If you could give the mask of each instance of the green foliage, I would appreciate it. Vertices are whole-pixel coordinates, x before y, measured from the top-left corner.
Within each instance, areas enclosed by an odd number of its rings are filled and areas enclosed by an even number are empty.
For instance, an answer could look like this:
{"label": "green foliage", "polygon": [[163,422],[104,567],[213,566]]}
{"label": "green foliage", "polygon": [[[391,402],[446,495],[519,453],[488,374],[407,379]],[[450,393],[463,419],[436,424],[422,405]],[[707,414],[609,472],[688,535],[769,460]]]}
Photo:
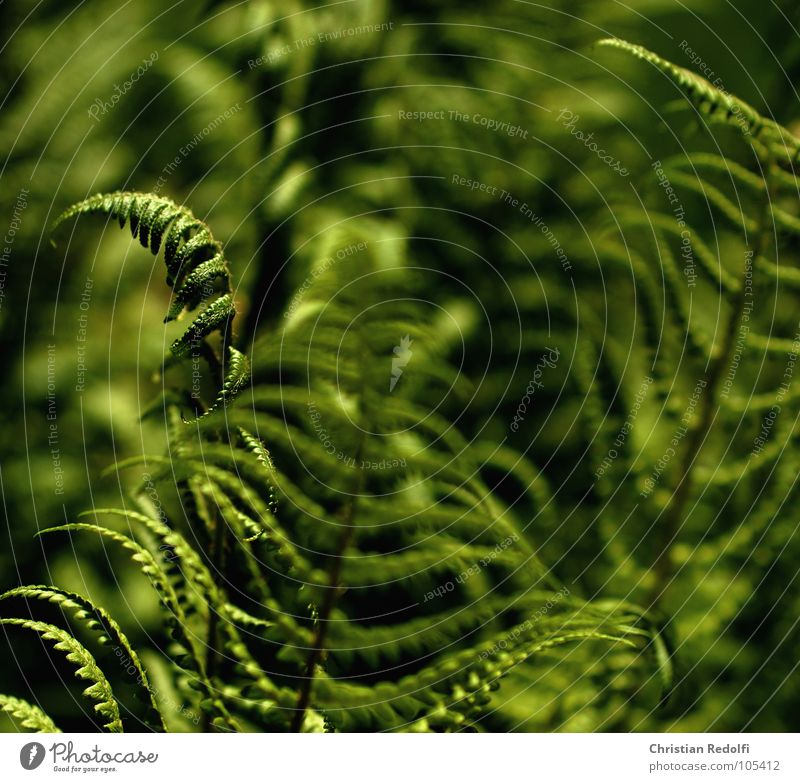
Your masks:
{"label": "green foliage", "polygon": [[[636,305],[643,322],[634,370],[614,381],[627,387],[627,398],[601,426],[607,444],[616,438],[618,450],[601,450],[591,466],[596,482],[593,489],[602,502],[613,501],[619,519],[635,513],[637,527],[616,534],[609,523],[606,535],[616,538],[617,556],[641,543],[641,529],[650,530],[644,553],[653,570],[631,570],[629,576],[648,586],[650,598],[672,614],[670,623],[689,660],[705,648],[723,647],[735,658],[725,666],[739,672],[736,634],[748,632],[739,601],[758,589],[762,578],[754,564],[765,556],[762,546],[788,545],[781,519],[794,493],[798,467],[795,368],[799,340],[797,270],[788,260],[797,237],[796,196],[800,182],[795,168],[798,142],[791,132],[693,74],[639,47],[619,40],[603,41],[655,66],[685,93],[690,107],[712,123],[703,126],[705,139],[649,166],[653,185],[645,200],[615,207],[617,225],[598,227],[596,246],[610,286],[626,287],[622,278],[632,274],[642,295]],[[700,565],[714,572],[700,582],[685,583],[682,576]],[[737,595],[723,610],[708,610],[708,601],[720,605],[720,588]],[[607,337],[611,343],[625,333],[612,323]],[[684,691],[677,704],[685,709],[691,696]],[[680,674],[689,683],[695,676]]]}
{"label": "green foliage", "polygon": [[[612,644],[606,655],[636,660],[656,636],[638,608],[587,603],[573,596],[539,561],[524,525],[481,478],[481,461],[453,426],[428,406],[430,393],[451,393],[456,376],[436,350],[436,336],[408,289],[410,276],[397,255],[378,254],[367,241],[351,234],[346,265],[325,254],[311,284],[301,289],[279,341],[268,337],[253,346],[256,371],[249,390],[235,361],[220,394],[229,404],[189,423],[172,424],[168,458],[146,457],[147,464],[159,467],[153,480],[173,484],[183,497],[184,525],[130,510],[108,511],[140,529],[143,541],[98,524],[70,523],[46,531],[93,532],[126,548],[159,594],[171,631],[170,660],[195,683],[209,727],[312,730],[456,729],[476,724],[490,707],[491,693],[509,671],[563,645]],[[177,286],[186,274],[174,258],[198,262],[191,253],[218,249],[207,229],[184,211],[157,197],[119,194],[87,201],[66,212],[59,222],[81,211],[99,211],[131,220],[133,234],[157,253],[163,236],[170,281]],[[47,600],[73,612],[134,660],[142,687],[149,689],[145,672],[117,624],[85,598],[53,588],[26,586],[5,596]],[[395,342],[414,346],[412,368],[389,374],[385,358]],[[190,328],[207,337],[208,307]],[[63,645],[70,636],[50,625],[25,624],[55,634]],[[159,561],[156,551],[170,551],[169,561]],[[375,614],[380,604],[397,607]],[[95,681],[106,684],[94,665]]]}
{"label": "green foliage", "polygon": [[0,694],[0,710],[10,715],[19,726],[28,730],[36,732],[58,733],[58,729],[52,721],[40,708],[25,701],[14,697]]}
{"label": "green foliage", "polygon": [[[753,500],[753,481],[773,472],[779,460],[794,462],[795,425],[787,411],[762,442],[758,434],[768,410],[778,411],[795,403],[792,384],[799,326],[763,304],[770,301],[778,312],[791,313],[797,302],[796,270],[781,260],[781,247],[797,235],[796,219],[785,210],[786,197],[800,184],[790,164],[798,143],[789,132],[691,74],[637,46],[612,39],[601,43],[623,49],[658,67],[686,91],[693,106],[706,115],[736,125],[736,117],[748,119],[741,138],[750,154],[745,165],[723,154],[690,151],[652,164],[660,189],[645,208],[621,207],[617,212],[623,229],[607,230],[597,245],[605,257],[625,274],[632,269],[646,291],[663,283],[667,297],[660,302],[649,297],[643,300],[642,317],[652,324],[646,333],[659,339],[646,342],[645,372],[652,383],[652,392],[642,406],[645,415],[657,405],[661,407],[652,448],[634,443],[625,451],[630,457],[595,465],[600,496],[608,497],[623,480],[639,493],[639,506],[650,507],[660,526],[656,574],[665,589],[675,572],[669,560],[697,491],[734,491],[751,505],[736,534],[743,535],[750,524],[763,525],[767,520],[759,511],[760,501],[776,502],[790,487],[778,480]],[[675,459],[664,471],[653,468],[658,448],[664,452],[668,442]],[[708,242],[704,225],[689,218],[710,213],[716,227]],[[715,321],[707,319],[699,302],[719,313]],[[779,161],[778,149],[790,154]],[[643,259],[658,258],[657,267]]]}
{"label": "green foliage", "polygon": [[65,653],[66,659],[77,667],[75,677],[92,683],[82,692],[86,698],[96,701],[93,708],[104,720],[103,728],[110,732],[121,732],[122,728],[118,704],[107,679],[88,650],[66,631],[54,625],[39,621],[13,618],[0,618],[0,625],[16,626],[36,632],[45,640],[53,643],[55,649]]}
{"label": "green foliage", "polygon": [[[594,3],[459,3],[215,4],[213,10],[97,1],[64,17],[46,4],[22,19],[1,66],[14,83],[0,119],[6,199],[27,188],[28,201],[0,309],[8,440],[28,445],[29,454],[5,450],[0,480],[15,556],[34,586],[12,589],[0,601],[2,616],[35,616],[81,645],[108,681],[124,730],[784,730],[796,713],[796,526],[790,510],[797,495],[797,235],[799,230],[795,102],[787,99],[800,61],[782,20],[742,7],[765,50],[722,3],[649,3],[646,11]],[[2,688],[43,706],[63,730],[97,728],[73,702],[55,664],[18,694],[14,666]],[[57,413],[67,496],[53,495],[44,359],[57,342]],[[92,278],[87,390],[73,393],[76,304]],[[96,242],[87,215],[118,219],[149,253],[164,256],[170,293],[151,282],[145,253],[112,231]],[[109,96],[152,51],[159,55],[145,77],[98,121],[85,113],[94,97]],[[2,707],[21,728],[54,729],[39,708],[7,695]],[[317,34],[390,21],[393,30],[321,40]],[[12,647],[39,653],[40,639],[10,626]],[[400,121],[401,111],[442,110],[441,121]],[[60,212],[57,253],[40,235]],[[707,80],[692,69],[687,42],[701,53]],[[624,179],[594,151],[602,149],[631,173]],[[476,122],[475,116],[520,129],[515,136]],[[695,10],[721,40],[697,33]],[[527,384],[555,352],[534,395]],[[619,36],[594,46],[600,29]]]}
{"label": "green foliage", "polygon": [[64,610],[72,613],[77,620],[86,622],[88,628],[99,635],[98,642],[102,645],[108,645],[118,654],[123,652],[129,665],[133,666],[137,683],[144,691],[152,707],[146,723],[152,730],[164,729],[148,680],[147,675],[137,655],[119,626],[105,610],[95,605],[85,597],[53,587],[43,586],[26,586],[9,590],[0,596],[0,600],[11,598],[23,598],[29,600],[41,600],[58,606]]}
{"label": "green foliage", "polygon": [[[157,255],[163,243],[168,285],[175,291],[164,322],[176,319],[183,310],[191,312],[204,302],[208,304],[194,319],[181,337],[172,342],[171,351],[176,359],[198,358],[201,352],[223,379],[221,389],[211,408],[229,402],[249,380],[249,360],[229,343],[231,323],[236,314],[230,283],[230,272],[221,245],[213,236],[208,226],[197,218],[185,207],[178,206],[170,199],[153,194],[118,192],[94,196],[70,207],[55,221],[54,230],[66,221],[82,214],[101,213],[117,219],[121,228],[128,222],[132,236],[140,240],[141,245]],[[215,332],[220,332],[228,353],[228,368],[223,368],[205,339]]]}
{"label": "green foliage", "polygon": [[[714,86],[701,76],[691,71],[673,64],[641,46],[616,38],[600,40],[599,45],[620,49],[652,65],[673,81],[683,92],[691,104],[703,117],[712,122],[722,123],[739,129],[745,138],[752,136],[766,144],[769,150],[785,154],[791,161],[800,151],[800,140],[787,129],[770,119],[763,116],[754,108],[738,98]],[[737,169],[723,165],[720,170],[734,177]]]}

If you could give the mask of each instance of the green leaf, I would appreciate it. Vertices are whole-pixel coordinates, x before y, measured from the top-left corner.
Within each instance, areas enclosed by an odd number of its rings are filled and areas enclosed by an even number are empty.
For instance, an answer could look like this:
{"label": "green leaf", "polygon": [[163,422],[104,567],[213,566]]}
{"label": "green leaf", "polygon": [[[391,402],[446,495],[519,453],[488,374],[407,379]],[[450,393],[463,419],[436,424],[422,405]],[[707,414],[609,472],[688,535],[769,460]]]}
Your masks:
{"label": "green leaf", "polygon": [[67,660],[77,666],[76,677],[92,683],[82,692],[86,697],[97,702],[94,706],[95,711],[104,719],[103,728],[110,732],[122,732],[122,725],[118,704],[107,679],[88,650],[84,647],[66,631],[51,624],[33,620],[13,618],[0,618],[0,625],[18,626],[36,632],[45,640],[52,642],[55,649],[64,653]]}
{"label": "green leaf", "polygon": [[0,600],[11,598],[21,598],[41,600],[54,604],[72,612],[78,621],[85,621],[90,629],[99,634],[99,642],[104,645],[110,645],[115,652],[122,650],[129,664],[134,667],[137,675],[137,683],[146,691],[151,707],[148,715],[148,723],[151,729],[162,731],[166,730],[153,695],[146,673],[135,651],[117,623],[104,609],[94,604],[86,597],[51,586],[33,585],[11,589],[0,595]]}
{"label": "green leaf", "polygon": [[0,710],[10,715],[19,726],[28,730],[40,733],[57,733],[61,732],[46,713],[37,706],[31,704],[24,700],[0,693]]}

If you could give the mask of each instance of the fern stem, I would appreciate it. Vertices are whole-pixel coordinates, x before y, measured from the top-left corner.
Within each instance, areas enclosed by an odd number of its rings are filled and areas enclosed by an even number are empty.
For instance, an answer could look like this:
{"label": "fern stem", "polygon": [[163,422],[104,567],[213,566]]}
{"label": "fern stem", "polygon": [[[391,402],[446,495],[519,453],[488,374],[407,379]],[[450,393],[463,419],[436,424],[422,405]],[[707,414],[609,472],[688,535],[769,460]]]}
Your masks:
{"label": "fern stem", "polygon": [[[352,540],[355,529],[353,522],[355,514],[356,498],[363,488],[364,480],[363,471],[359,471],[354,492],[350,493],[341,515],[342,530],[338,543],[334,561],[331,570],[328,587],[317,620],[317,625],[312,645],[306,664],[303,681],[298,694],[297,706],[292,719],[291,732],[300,732],[310,701],[314,678],[317,665],[324,657],[327,632],[331,614],[337,598],[341,590],[341,575],[345,554]],[[363,439],[363,434],[356,450],[356,462],[360,461]]]}
{"label": "fern stem", "polygon": [[347,517],[345,521],[346,525],[341,534],[325,597],[318,616],[315,634],[304,672],[304,678],[298,694],[297,706],[292,719],[291,732],[300,732],[310,701],[314,677],[317,665],[322,659],[324,655],[327,630],[330,616],[341,588],[341,572],[345,553],[352,539],[354,528],[352,522],[354,502],[351,498],[347,506],[348,510]]}
{"label": "fern stem", "polygon": [[[204,359],[220,388],[221,388],[224,382],[224,376],[223,360],[217,355],[207,339],[203,339],[199,346],[198,356]],[[223,343],[223,356],[224,354],[224,341]]]}
{"label": "fern stem", "polygon": [[[305,715],[310,703],[313,682],[317,665],[324,657],[327,632],[331,613],[341,590],[341,575],[345,554],[353,538],[355,527],[353,521],[355,516],[356,500],[363,490],[365,479],[363,470],[359,470],[353,487],[341,512],[342,531],[337,545],[337,549],[329,578],[329,582],[321,608],[317,618],[317,626],[305,668],[304,677],[298,695],[296,710],[293,715],[290,729],[292,733],[301,731]],[[363,425],[355,453],[356,464],[360,462],[363,452],[365,430]]]}
{"label": "fern stem", "polygon": [[[706,387],[700,405],[698,424],[691,429],[678,471],[678,478],[669,502],[663,513],[663,522],[660,527],[660,541],[658,554],[654,564],[655,584],[651,602],[655,606],[662,602],[675,574],[674,547],[685,517],[695,480],[693,469],[706,438],[713,424],[718,403],[718,389],[734,351],[737,331],[746,302],[747,288],[744,281],[747,270],[746,264],[741,276],[741,283],[727,321],[720,350],[713,359],[708,375]],[[765,254],[767,242],[770,236],[771,176],[775,165],[774,156],[771,152],[764,164],[764,195],[754,237],[748,244],[745,256],[745,265],[749,260],[753,264]]]}
{"label": "fern stem", "polygon": [[[209,619],[207,631],[205,661],[205,674],[211,686],[218,670],[219,620],[218,613],[214,606],[209,603]],[[225,563],[225,551],[224,520],[216,513],[211,510],[215,524],[211,555],[211,573],[218,588],[222,585],[222,573]],[[202,732],[209,732],[212,726],[210,710],[203,710]],[[213,692],[209,694],[213,697]]]}

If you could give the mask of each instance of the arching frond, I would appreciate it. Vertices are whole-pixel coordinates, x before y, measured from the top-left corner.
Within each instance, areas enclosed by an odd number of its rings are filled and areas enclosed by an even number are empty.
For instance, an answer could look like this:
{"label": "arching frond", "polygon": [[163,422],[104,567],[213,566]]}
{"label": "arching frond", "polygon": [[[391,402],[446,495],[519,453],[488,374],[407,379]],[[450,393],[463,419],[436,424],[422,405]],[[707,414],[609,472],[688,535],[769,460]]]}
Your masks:
{"label": "arching frond", "polygon": [[14,722],[22,728],[39,733],[56,733],[60,732],[52,720],[38,707],[24,700],[0,693],[0,710],[10,715]]}
{"label": "arching frond", "polygon": [[107,679],[88,650],[66,631],[51,624],[28,619],[0,618],[0,625],[16,626],[39,633],[43,640],[51,642],[56,650],[64,653],[67,660],[76,666],[75,677],[90,682],[89,686],[82,692],[84,696],[95,702],[94,709],[104,721],[103,728],[110,732],[122,732],[122,724],[118,704]]}

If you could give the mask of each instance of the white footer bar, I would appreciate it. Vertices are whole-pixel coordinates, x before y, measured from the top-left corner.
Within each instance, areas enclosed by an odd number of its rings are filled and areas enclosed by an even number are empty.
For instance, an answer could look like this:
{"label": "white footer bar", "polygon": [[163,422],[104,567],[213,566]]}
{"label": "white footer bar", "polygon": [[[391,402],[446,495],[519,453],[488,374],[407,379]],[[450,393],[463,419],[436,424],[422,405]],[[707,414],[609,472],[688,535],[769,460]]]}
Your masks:
{"label": "white footer bar", "polygon": [[308,782],[427,782],[431,780],[455,780],[462,782],[513,779],[528,782],[551,779],[569,782],[585,779],[641,782],[645,780],[723,780],[727,779],[800,780],[798,737],[794,734],[469,734],[438,735],[396,734],[359,735],[355,734],[301,735],[265,734],[218,735],[93,734],[0,734],[0,780],[19,780],[97,778],[189,781],[189,774],[221,782],[244,782],[251,779]]}

